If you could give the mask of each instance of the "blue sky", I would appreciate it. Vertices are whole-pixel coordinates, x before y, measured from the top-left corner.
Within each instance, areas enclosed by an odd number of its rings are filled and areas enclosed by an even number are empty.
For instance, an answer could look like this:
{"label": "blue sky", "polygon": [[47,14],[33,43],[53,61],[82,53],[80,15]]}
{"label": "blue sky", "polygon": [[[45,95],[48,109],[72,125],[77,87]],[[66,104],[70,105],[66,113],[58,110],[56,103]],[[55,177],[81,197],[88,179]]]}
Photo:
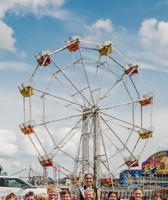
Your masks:
{"label": "blue sky", "polygon": [[144,159],[159,150],[166,150],[168,145],[167,130],[168,106],[167,100],[168,98],[167,86],[168,78],[168,20],[167,16],[168,0],[116,0],[118,1],[110,0],[94,0],[90,1],[68,0],[8,0],[4,1],[0,1],[0,87],[1,96],[0,113],[1,118],[0,129],[0,146],[0,163],[10,174],[18,170],[29,167],[30,163],[23,158],[33,155],[32,162],[36,164],[36,154],[34,150],[29,151],[31,145],[29,140],[20,133],[19,125],[23,120],[23,107],[22,98],[18,90],[18,86],[27,81],[30,77],[36,66],[36,61],[35,57],[40,52],[47,49],[55,50],[63,46],[70,36],[75,35],[79,35],[83,38],[93,41],[106,41],[111,40],[115,46],[131,59],[139,62],[145,80],[149,88],[154,94],[153,117],[154,137],[150,143],[150,151],[145,152]]}

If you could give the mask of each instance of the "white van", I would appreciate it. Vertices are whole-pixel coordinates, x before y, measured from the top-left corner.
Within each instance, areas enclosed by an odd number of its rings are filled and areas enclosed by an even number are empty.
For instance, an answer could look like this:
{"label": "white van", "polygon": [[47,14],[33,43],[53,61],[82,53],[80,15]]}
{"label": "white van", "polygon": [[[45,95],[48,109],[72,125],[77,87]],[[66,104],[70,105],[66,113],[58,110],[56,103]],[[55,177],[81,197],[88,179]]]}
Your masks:
{"label": "white van", "polygon": [[34,192],[35,194],[36,195],[37,195],[42,192],[47,193],[47,188],[40,188],[36,187],[29,183],[25,181],[20,178],[12,176],[0,175],[0,199],[4,199],[6,196],[8,194],[12,192],[16,194],[18,197],[18,199],[23,199],[25,194],[30,191]]}

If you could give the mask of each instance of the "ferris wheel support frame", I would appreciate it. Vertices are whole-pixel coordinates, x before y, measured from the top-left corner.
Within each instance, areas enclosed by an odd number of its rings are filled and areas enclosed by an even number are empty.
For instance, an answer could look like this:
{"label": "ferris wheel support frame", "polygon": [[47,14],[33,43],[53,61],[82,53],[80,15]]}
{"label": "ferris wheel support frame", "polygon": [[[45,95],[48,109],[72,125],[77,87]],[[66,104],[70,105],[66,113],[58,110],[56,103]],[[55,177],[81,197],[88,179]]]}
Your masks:
{"label": "ferris wheel support frame", "polygon": [[93,146],[94,153],[93,151],[94,157],[94,182],[95,180],[96,185],[99,185],[100,174],[101,170],[100,161],[100,121],[98,109],[94,114],[93,118],[94,126],[93,144],[94,148]]}

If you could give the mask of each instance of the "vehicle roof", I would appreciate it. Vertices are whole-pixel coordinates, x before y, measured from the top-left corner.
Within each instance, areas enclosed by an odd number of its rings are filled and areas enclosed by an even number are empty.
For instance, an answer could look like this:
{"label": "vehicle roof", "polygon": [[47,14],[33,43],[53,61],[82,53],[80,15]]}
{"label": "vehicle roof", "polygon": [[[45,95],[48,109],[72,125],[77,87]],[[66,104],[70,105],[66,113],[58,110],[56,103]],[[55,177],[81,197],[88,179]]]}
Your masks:
{"label": "vehicle roof", "polygon": [[8,175],[0,175],[1,179],[2,177],[5,178],[18,178],[20,177]]}

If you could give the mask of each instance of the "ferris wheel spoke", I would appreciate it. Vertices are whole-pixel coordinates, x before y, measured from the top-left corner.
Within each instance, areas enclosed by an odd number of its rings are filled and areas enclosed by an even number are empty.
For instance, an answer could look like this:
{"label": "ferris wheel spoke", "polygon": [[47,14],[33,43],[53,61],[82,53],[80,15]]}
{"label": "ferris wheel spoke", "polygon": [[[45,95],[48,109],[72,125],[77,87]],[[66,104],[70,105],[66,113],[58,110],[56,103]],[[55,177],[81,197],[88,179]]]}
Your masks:
{"label": "ferris wheel spoke", "polygon": [[[81,58],[82,63],[83,71],[84,69],[84,74],[87,84],[88,89],[89,89],[91,101],[92,101],[92,106],[94,103],[94,99],[92,95],[91,89],[88,77],[85,66],[85,64],[83,60],[84,60],[83,57],[81,50],[79,48],[80,55],[82,59]],[[87,102],[87,101],[86,100],[86,102]]]}
{"label": "ferris wheel spoke", "polygon": [[82,117],[82,114],[75,114],[77,115],[72,115],[62,118],[60,118],[52,120],[42,122],[38,123],[36,123],[35,127],[38,126],[49,124],[56,122],[65,121],[73,118]]}
{"label": "ferris wheel spoke", "polygon": [[34,88],[34,90],[39,92],[42,93],[43,96],[41,97],[48,96],[54,98],[52,99],[57,99],[61,101],[61,102],[65,102],[68,104],[65,106],[73,105],[77,105],[79,107],[83,106],[82,105],[70,100],[69,99],[54,95],[54,94],[46,92],[45,93],[41,90],[36,88]]}
{"label": "ferris wheel spoke", "polygon": [[117,81],[115,83],[106,93],[101,100],[104,98],[107,100],[107,97],[110,97],[112,94],[117,88],[118,87],[121,85],[123,85],[125,88],[126,93],[127,93],[129,98],[133,101],[133,99],[126,84],[126,80],[129,78],[130,79],[133,86],[137,94],[137,97],[140,97],[140,95],[137,88],[136,87],[134,83],[132,78],[126,74],[125,73],[120,76],[114,72],[108,67],[106,67],[108,71],[115,75],[117,77],[118,77]]}
{"label": "ferris wheel spoke", "polygon": [[[121,119],[108,114],[103,112],[101,112],[103,117],[103,115],[109,117],[110,117],[111,121],[112,119],[122,123],[121,125],[120,123],[121,127],[123,123],[124,124],[123,127],[127,127],[127,129],[131,129],[133,127],[135,131],[135,128],[140,129],[141,127],[137,125],[131,123],[127,121]],[[126,126],[127,125],[129,126]]]}
{"label": "ferris wheel spoke", "polygon": [[[67,93],[68,95],[69,93],[69,96],[73,98],[74,102],[77,104],[79,104],[75,97],[75,94],[71,94],[70,92],[64,83],[64,80],[59,79],[56,75],[56,73],[54,73],[53,76],[60,84],[65,90]],[[78,92],[78,90],[76,94],[80,93]],[[68,104],[70,105],[73,103]],[[63,69],[62,68],[62,70],[63,70]],[[80,89],[80,91],[81,91],[81,90]]]}
{"label": "ferris wheel spoke", "polygon": [[144,151],[150,139],[149,136],[148,138],[144,144],[142,149],[139,155],[140,155],[141,158],[142,154]]}
{"label": "ferris wheel spoke", "polygon": [[[112,95],[112,92],[114,92],[115,89],[117,89],[117,87],[121,84],[122,84],[121,80],[118,80],[113,84],[113,86],[106,92],[106,94],[105,94],[100,99],[101,104],[99,104],[101,106],[107,98]],[[101,100],[104,100],[104,101]],[[102,101],[102,102],[101,101]]]}
{"label": "ferris wheel spoke", "polygon": [[41,155],[41,154],[36,146],[34,142],[30,136],[28,136],[30,140],[37,152],[40,157]]}
{"label": "ferris wheel spoke", "polygon": [[[103,84],[105,76],[105,72],[106,68],[103,68],[103,71],[100,82],[100,89],[98,93],[96,105],[98,105],[100,101],[101,97],[101,93],[103,88]],[[106,63],[106,61],[104,62],[99,64],[97,67],[96,75],[98,76],[97,73],[98,75],[98,71],[100,67]]]}
{"label": "ferris wheel spoke", "polygon": [[125,149],[125,148],[123,145],[122,148],[119,149],[117,145],[114,143],[112,138],[110,137],[111,131],[110,131],[108,135],[106,131],[103,131],[105,137],[106,135],[107,138],[110,142],[115,148],[115,149],[118,151],[108,157],[108,161],[109,160],[118,154],[121,154],[123,157],[124,159],[124,154],[122,153]]}
{"label": "ferris wheel spoke", "polygon": [[[34,130],[34,135],[35,139],[31,138],[33,137],[28,136],[33,145],[38,153],[39,157],[41,158],[44,156],[42,156],[44,153],[47,158],[48,156],[47,152],[44,146],[40,140],[40,139]],[[40,146],[41,150],[41,151],[36,147],[39,146]],[[35,140],[36,138],[36,142]]]}
{"label": "ferris wheel spoke", "polygon": [[138,97],[140,97],[140,94],[132,78],[130,77],[129,77],[132,83],[133,87],[134,87],[136,92],[137,92]]}
{"label": "ferris wheel spoke", "polygon": [[56,66],[60,71],[61,74],[62,72],[62,74],[66,79],[73,87],[81,96],[84,100],[85,98],[86,103],[87,102],[90,106],[91,104],[81,92],[76,86],[68,77],[60,67],[54,62],[54,63]]}
{"label": "ferris wheel spoke", "polygon": [[75,162],[73,168],[74,175],[75,174],[77,174],[78,168],[79,168],[81,164],[80,157],[80,147],[82,143],[82,139],[84,138],[80,137],[79,143],[77,145],[77,153],[75,158]]}
{"label": "ferris wheel spoke", "polygon": [[61,150],[63,149],[58,147],[56,152],[54,151],[52,151],[52,154],[55,156],[60,152],[64,153],[66,155],[72,159],[74,161],[75,161],[75,157],[66,152],[67,151]]}
{"label": "ferris wheel spoke", "polygon": [[[119,154],[123,155],[122,154],[123,149],[119,149],[115,143],[113,141],[107,134],[106,132],[102,130],[103,133],[108,139],[115,148],[116,148],[117,152],[117,153],[114,154],[116,155],[112,155],[108,157],[108,155],[105,144],[104,138],[102,134],[101,135],[103,146],[105,153],[105,155],[107,163],[107,168],[110,169],[112,169],[110,167],[109,160],[113,157],[118,154]],[[124,155],[123,156],[124,158]]]}
{"label": "ferris wheel spoke", "polygon": [[115,131],[110,127],[112,126],[108,126],[110,125],[106,122],[107,121],[103,119],[105,118],[101,117],[102,120],[111,131],[115,136],[118,140],[125,148],[130,154],[131,155],[132,155],[131,151],[127,148],[121,139],[121,138],[118,137],[117,133],[115,133]]}
{"label": "ferris wheel spoke", "polygon": [[114,59],[112,56],[108,55],[108,56],[112,61],[116,63],[123,69],[124,69],[124,66]]}
{"label": "ferris wheel spoke", "polygon": [[[70,171],[66,168],[59,164],[55,162],[54,162],[57,167],[60,168],[64,169],[66,172],[71,173],[71,171]],[[66,173],[66,175],[67,175],[67,174]]]}
{"label": "ferris wheel spoke", "polygon": [[[82,120],[82,118],[76,123],[74,127],[70,129],[60,143],[55,147],[53,148],[55,149],[59,148],[57,149],[62,149],[72,138],[73,137],[75,136],[82,127],[83,125],[84,127],[84,123],[85,125],[91,116],[91,113],[85,120],[82,125],[79,126],[79,125]],[[75,131],[73,130],[76,129]]]}
{"label": "ferris wheel spoke", "polygon": [[[109,118],[110,119],[105,121],[110,121],[114,124],[117,124],[114,122],[117,121],[122,123],[118,124],[117,125],[127,129],[130,130],[132,130],[138,132],[140,130],[142,130],[142,126],[140,125],[134,124],[134,119],[132,123],[129,122],[116,117],[103,112],[102,113],[101,111],[102,115],[109,117]],[[143,127],[144,132],[146,132],[151,131],[147,128],[145,128]],[[113,121],[114,119],[115,121]]]}
{"label": "ferris wheel spoke", "polygon": [[[79,58],[79,62],[74,63],[73,61],[73,65],[72,64],[74,71],[75,79],[76,81],[80,92],[83,94],[83,92],[87,90],[88,88],[88,86],[86,86],[83,88],[81,83],[80,82],[80,74],[78,68],[80,67],[77,65],[80,65],[80,62],[83,62],[81,57]],[[87,107],[86,106],[85,98],[84,100],[82,97],[83,107]],[[78,91],[74,93],[73,96],[78,96]],[[73,56],[73,60],[75,59],[74,56]],[[75,54],[71,54],[73,55],[74,55]]]}
{"label": "ferris wheel spoke", "polygon": [[34,82],[38,74],[39,73],[43,66],[41,66],[38,64],[31,77],[29,81],[30,85]]}
{"label": "ferris wheel spoke", "polygon": [[132,61],[125,55],[120,51],[113,45],[113,49],[123,57],[129,62],[132,63]]}
{"label": "ferris wheel spoke", "polygon": [[[128,77],[123,74],[121,77],[116,74],[115,74],[118,79],[116,81],[112,86],[112,87],[108,89],[108,90],[100,99],[102,102],[98,105],[102,106],[102,103],[103,105],[106,99],[107,102],[107,100],[111,95],[112,97],[112,95],[117,88],[121,85],[124,84],[125,88],[127,88],[124,83],[124,80]],[[106,68],[109,72],[114,73],[113,71],[108,68]],[[127,89],[128,95],[129,93]],[[103,99],[104,101],[102,101]]]}
{"label": "ferris wheel spoke", "polygon": [[133,100],[135,101],[131,101],[118,104],[109,106],[107,107],[102,107],[101,109],[102,111],[109,110],[116,108],[122,107],[126,106],[133,105],[138,102],[140,101],[138,100]]}

